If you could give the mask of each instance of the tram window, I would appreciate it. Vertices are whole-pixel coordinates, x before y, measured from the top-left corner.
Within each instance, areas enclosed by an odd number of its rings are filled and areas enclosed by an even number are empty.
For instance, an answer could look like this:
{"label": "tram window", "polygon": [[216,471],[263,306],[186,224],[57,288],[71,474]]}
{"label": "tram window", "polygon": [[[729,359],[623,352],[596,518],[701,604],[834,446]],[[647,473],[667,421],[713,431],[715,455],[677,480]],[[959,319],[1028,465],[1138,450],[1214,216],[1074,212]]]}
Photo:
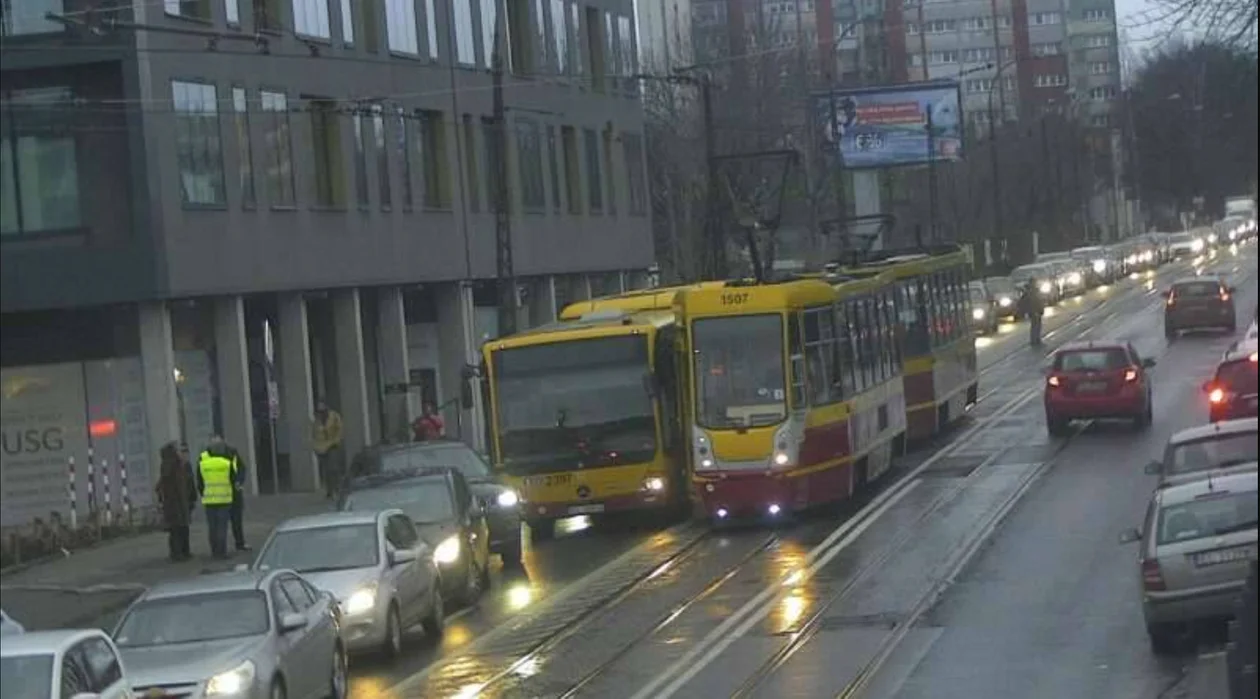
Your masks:
{"label": "tram window", "polygon": [[968,292],[963,268],[955,268],[950,271],[953,290],[954,302],[954,330],[953,337],[956,339],[961,337],[967,327],[966,311]]}
{"label": "tram window", "polygon": [[886,309],[890,322],[891,350],[891,359],[895,375],[900,375],[902,366],[901,349],[902,338],[895,321],[898,317],[899,307],[899,300],[895,291],[889,291],[886,296]]}
{"label": "tram window", "polygon": [[926,315],[924,307],[924,296],[922,292],[922,280],[916,279],[901,282],[900,287],[902,292],[901,319],[906,343],[905,347],[907,352],[912,356],[922,355],[926,350],[928,342],[927,335]]}
{"label": "tram window", "polygon": [[840,302],[835,305],[835,323],[836,337],[835,341],[836,355],[836,380],[839,391],[838,399],[854,395],[854,363],[855,357],[852,345],[852,334],[850,330],[850,316],[846,302]]}
{"label": "tram window", "polygon": [[936,274],[927,274],[924,279],[927,292],[926,307],[930,346],[934,348],[939,346],[941,335],[940,312],[942,301],[939,285],[939,280]]}
{"label": "tram window", "polygon": [[788,341],[790,368],[791,405],[794,410],[805,406],[805,370],[801,339],[801,331],[799,313],[788,313]]}
{"label": "tram window", "polygon": [[895,357],[897,340],[896,336],[895,315],[893,297],[891,291],[881,291],[877,296],[882,330],[883,328],[883,361],[885,365],[885,374],[888,379],[897,374]]}
{"label": "tram window", "polygon": [[883,360],[884,353],[883,322],[878,307],[878,298],[873,295],[866,298],[863,302],[867,309],[867,316],[870,322],[870,341],[873,384],[882,383],[887,377],[886,366]]}
{"label": "tram window", "polygon": [[840,399],[839,388],[833,389],[835,370],[835,361],[833,319],[831,308],[814,309],[804,312],[805,344],[806,363],[808,370],[808,378],[807,385],[812,405],[823,405]]}
{"label": "tram window", "polygon": [[878,381],[875,370],[874,327],[869,312],[869,298],[863,298],[858,301],[862,357],[863,383],[864,390],[871,387]]}

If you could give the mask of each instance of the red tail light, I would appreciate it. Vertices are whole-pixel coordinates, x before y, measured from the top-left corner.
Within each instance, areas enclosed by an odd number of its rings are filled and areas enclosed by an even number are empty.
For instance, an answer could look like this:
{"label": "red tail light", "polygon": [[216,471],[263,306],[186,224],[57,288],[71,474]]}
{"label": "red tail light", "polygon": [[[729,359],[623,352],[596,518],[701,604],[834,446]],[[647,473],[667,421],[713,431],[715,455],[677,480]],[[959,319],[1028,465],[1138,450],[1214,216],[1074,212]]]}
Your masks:
{"label": "red tail light", "polygon": [[1162,591],[1166,589],[1166,585],[1157,559],[1143,559],[1141,563],[1142,580],[1144,589],[1148,591]]}
{"label": "red tail light", "polygon": [[1214,387],[1210,389],[1208,396],[1210,402],[1214,404],[1219,404],[1225,402],[1228,394],[1220,387]]}
{"label": "red tail light", "polygon": [[1047,380],[1048,386],[1057,388],[1061,386],[1061,379],[1057,376],[1050,376]]}
{"label": "red tail light", "polygon": [[1132,382],[1136,381],[1139,375],[1137,369],[1133,368],[1125,369],[1124,378],[1125,383]]}
{"label": "red tail light", "polygon": [[1230,298],[1230,294],[1227,292],[1221,292],[1220,297],[1221,301],[1228,301]]}

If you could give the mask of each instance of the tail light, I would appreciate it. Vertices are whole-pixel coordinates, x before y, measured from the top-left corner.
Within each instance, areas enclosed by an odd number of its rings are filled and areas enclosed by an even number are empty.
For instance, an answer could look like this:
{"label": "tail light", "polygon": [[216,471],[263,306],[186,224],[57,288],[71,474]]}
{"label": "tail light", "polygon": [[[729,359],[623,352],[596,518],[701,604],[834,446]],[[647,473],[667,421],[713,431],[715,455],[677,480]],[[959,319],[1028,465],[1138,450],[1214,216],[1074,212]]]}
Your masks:
{"label": "tail light", "polygon": [[1221,387],[1214,387],[1210,389],[1208,396],[1210,402],[1214,404],[1219,404],[1225,402],[1227,394]]}
{"label": "tail light", "polygon": [[1223,290],[1220,294],[1220,300],[1224,302],[1225,301],[1229,301],[1230,297],[1229,293]]}
{"label": "tail light", "polygon": [[1175,297],[1170,293],[1167,298],[1166,306],[1171,306],[1175,305]]}
{"label": "tail light", "polygon": [[1133,368],[1125,369],[1124,378],[1125,383],[1136,381],[1139,375],[1137,369]]}
{"label": "tail light", "polygon": [[1249,360],[1253,363],[1257,363],[1260,359],[1260,353],[1254,352],[1250,355]]}
{"label": "tail light", "polygon": [[1143,588],[1148,591],[1161,591],[1166,590],[1166,584],[1162,576],[1162,572],[1157,559],[1143,559],[1141,562],[1141,569]]}
{"label": "tail light", "polygon": [[1061,386],[1061,379],[1057,376],[1050,376],[1047,380],[1048,386],[1057,388]]}

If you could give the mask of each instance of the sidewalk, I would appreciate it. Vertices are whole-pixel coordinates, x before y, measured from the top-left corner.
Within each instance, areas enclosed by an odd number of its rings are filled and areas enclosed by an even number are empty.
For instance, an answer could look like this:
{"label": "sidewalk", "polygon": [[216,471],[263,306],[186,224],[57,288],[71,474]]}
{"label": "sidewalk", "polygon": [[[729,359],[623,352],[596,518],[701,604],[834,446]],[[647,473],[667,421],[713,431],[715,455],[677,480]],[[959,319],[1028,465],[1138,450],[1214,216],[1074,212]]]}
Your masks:
{"label": "sidewalk", "polygon": [[[200,507],[193,514],[191,536],[194,559],[175,564],[168,560],[166,533],[161,531],[112,540],[101,545],[0,576],[0,603],[8,614],[31,630],[78,626],[104,625],[147,587],[157,583],[220,570],[229,570],[237,564],[250,562],[254,552],[236,553],[230,561],[215,561],[209,557],[205,518]],[[333,506],[319,493],[293,493],[250,498],[246,503],[244,528],[247,543],[257,549],[276,525],[288,518],[330,510]],[[229,549],[233,545],[229,531]]]}

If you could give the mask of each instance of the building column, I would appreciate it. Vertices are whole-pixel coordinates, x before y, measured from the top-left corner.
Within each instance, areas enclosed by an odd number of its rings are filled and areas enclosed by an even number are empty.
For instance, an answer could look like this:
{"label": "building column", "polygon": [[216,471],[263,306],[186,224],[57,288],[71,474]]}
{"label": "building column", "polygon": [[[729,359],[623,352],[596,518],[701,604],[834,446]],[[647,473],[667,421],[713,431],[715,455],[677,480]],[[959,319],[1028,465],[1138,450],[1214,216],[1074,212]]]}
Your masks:
{"label": "building column", "polygon": [[276,428],[286,430],[289,452],[288,457],[291,489],[313,491],[320,488],[317,463],[312,447],[313,396],[308,316],[306,302],[300,293],[283,293],[278,296],[279,345],[280,355],[280,415],[283,425]]}
{"label": "building column", "polygon": [[531,296],[529,300],[529,311],[531,326],[535,327],[555,322],[557,319],[555,277],[551,275],[538,278],[531,286]]}
{"label": "building column", "polygon": [[627,273],[624,271],[617,271],[618,279],[618,293],[623,294],[630,290],[627,279]]}
{"label": "building column", "polygon": [[361,309],[358,288],[336,290],[331,296],[336,353],[336,373],[341,404],[335,408],[340,412],[343,422],[343,449],[347,465],[350,459],[368,444],[370,419],[367,392]]}
{"label": "building column", "polygon": [[159,454],[162,446],[170,442],[183,439],[180,429],[179,406],[176,390],[175,375],[176,370],[172,338],[171,317],[164,301],[143,303],[139,305],[140,352],[141,356],[145,397],[145,413],[148,429],[149,454]]}
{"label": "building column", "polygon": [[448,393],[439,397],[440,402],[448,407],[442,412],[447,421],[447,431],[450,436],[455,437],[455,428],[450,419],[454,415],[459,421],[459,436],[463,441],[479,451],[485,451],[481,398],[481,390],[472,391],[473,404],[471,410],[464,410],[459,402],[461,388],[466,382],[464,371],[467,365],[479,365],[472,286],[469,282],[437,285],[435,289],[439,332],[439,371],[441,375],[441,384]]}
{"label": "building column", "polygon": [[250,494],[258,495],[258,466],[252,410],[246,331],[245,333],[243,299],[239,296],[216,298],[213,305],[215,351],[219,401],[223,435],[227,442],[236,448],[245,462]]}
{"label": "building column", "polygon": [[381,428],[382,436],[386,439],[410,436],[409,426],[414,418],[407,392],[398,390],[403,386],[410,387],[410,372],[403,293],[400,287],[385,287],[377,290],[377,359],[384,409]]}

